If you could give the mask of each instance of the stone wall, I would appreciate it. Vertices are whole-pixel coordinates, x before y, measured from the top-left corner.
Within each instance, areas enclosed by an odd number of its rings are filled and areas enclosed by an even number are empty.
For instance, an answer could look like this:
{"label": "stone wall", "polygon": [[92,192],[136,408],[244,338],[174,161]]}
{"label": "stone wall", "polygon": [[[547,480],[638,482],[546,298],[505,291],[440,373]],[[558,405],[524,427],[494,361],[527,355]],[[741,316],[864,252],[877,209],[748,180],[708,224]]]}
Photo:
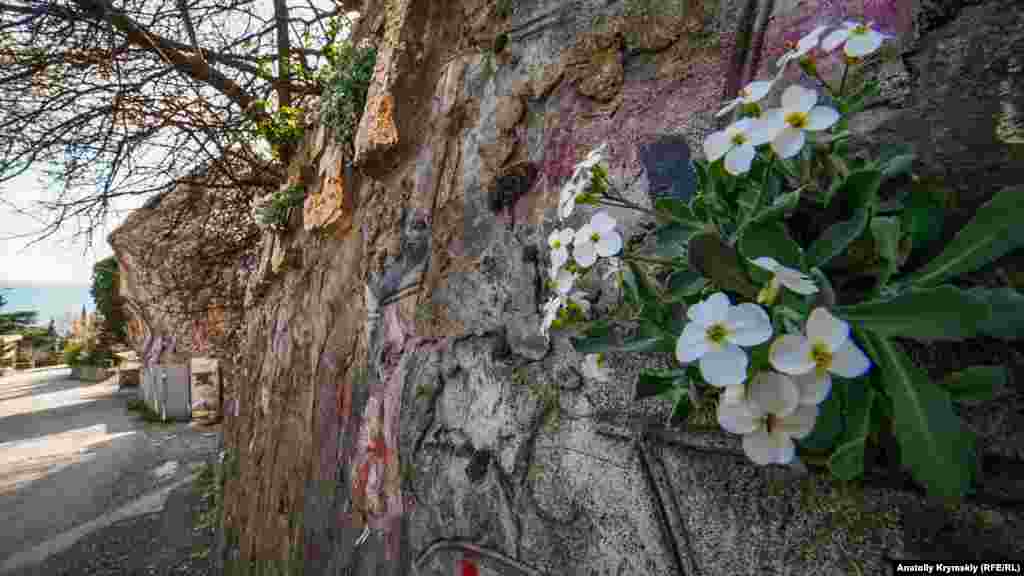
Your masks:
{"label": "stone wall", "polygon": [[[632,401],[632,386],[644,360],[611,356],[612,382],[586,381],[578,371],[580,359],[563,338],[539,335],[544,240],[553,228],[559,187],[588,149],[609,142],[612,178],[640,203],[653,194],[688,194],[686,160],[716,123],[713,114],[742,84],[771,70],[782,43],[811,29],[822,19],[865,14],[900,36],[892,55],[871,65],[886,90],[854,123],[861,146],[908,141],[920,152],[919,174],[945,178],[960,224],[994,189],[1022,181],[1017,113],[1022,105],[1020,54],[1024,54],[1024,9],[1019,2],[788,1],[680,2],[681,10],[652,15],[639,2],[365,0],[357,36],[377,42],[380,56],[352,159],[346,158],[327,127],[312,125],[290,177],[306,184],[310,199],[285,233],[265,232],[246,294],[246,332],[236,370],[227,377],[235,390],[225,423],[228,467],[222,553],[225,569],[256,573],[294,561],[309,574],[452,574],[463,558],[479,562],[484,574],[882,574],[888,558],[1010,559],[1022,557],[1021,355],[1017,345],[978,339],[953,348],[911,346],[915,359],[935,375],[982,361],[1010,365],[1015,379],[994,404],[962,407],[966,419],[982,439],[983,474],[976,494],[954,511],[927,501],[903,476],[874,470],[863,483],[840,486],[812,471],[754,467],[744,460],[735,439],[715,431],[699,414],[683,428],[660,428],[669,407],[655,400]],[[592,286],[598,309],[606,309],[616,292],[611,284]],[[388,304],[386,296],[415,281],[411,295]],[[1015,254],[984,271],[1015,270]],[[635,215],[620,213],[628,230],[640,224]]]}

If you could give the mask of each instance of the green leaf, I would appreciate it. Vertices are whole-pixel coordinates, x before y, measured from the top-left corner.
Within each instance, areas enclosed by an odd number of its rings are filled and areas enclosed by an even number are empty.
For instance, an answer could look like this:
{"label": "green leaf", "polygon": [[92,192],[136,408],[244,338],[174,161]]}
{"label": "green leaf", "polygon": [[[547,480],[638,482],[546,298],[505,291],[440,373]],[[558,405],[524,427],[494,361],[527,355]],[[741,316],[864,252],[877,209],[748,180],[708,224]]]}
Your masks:
{"label": "green leaf", "polygon": [[865,466],[864,455],[867,439],[871,431],[872,411],[876,393],[864,382],[845,382],[845,401],[846,425],[842,440],[829,461],[829,467],[833,475],[839,479],[848,481],[863,476]]}
{"label": "green leaf", "polygon": [[[690,207],[687,201],[674,198],[660,198],[655,201],[654,206],[656,211],[670,216],[679,220],[693,222],[697,222],[697,219]],[[672,221],[678,224],[680,222]]]}
{"label": "green leaf", "polygon": [[641,304],[637,282],[635,275],[632,269],[628,267],[623,267],[621,271],[623,283],[623,290],[626,301],[633,304],[637,305]]}
{"label": "green leaf", "polygon": [[900,221],[894,217],[876,217],[871,220],[870,227],[878,252],[882,259],[886,261],[887,265],[878,282],[879,287],[884,286],[900,266],[899,243],[901,238]]}
{"label": "green leaf", "polygon": [[989,289],[985,288],[974,288],[969,291],[971,295],[990,305],[991,315],[979,327],[979,331],[985,335],[1006,340],[1017,340],[1024,339],[1024,296],[1010,288]]}
{"label": "green leaf", "polygon": [[786,214],[792,212],[798,205],[801,195],[801,189],[797,189],[792,191],[780,194],[773,199],[771,204],[762,209],[754,218],[752,222],[762,222],[780,219]]}
{"label": "green leaf", "polygon": [[880,335],[910,338],[927,341],[938,340],[960,340],[977,336],[981,326],[990,316],[991,307],[982,300],[961,289],[948,285],[935,288],[913,291],[892,298],[881,300],[873,300],[853,305],[836,307],[833,311],[835,315]]}
{"label": "green leaf", "polygon": [[1007,253],[1024,243],[1024,229],[1019,225],[1024,218],[1024,202],[1020,201],[1024,191],[1024,185],[1000,191],[988,202],[979,208],[970,222],[956,235],[939,256],[909,278],[910,283],[920,286],[934,285],[943,281],[977,269]]}
{"label": "green leaf", "polygon": [[673,222],[662,226],[654,231],[655,245],[654,254],[661,258],[687,258],[687,244],[691,238],[698,230],[688,226]]}
{"label": "green leaf", "polygon": [[745,231],[739,243],[739,249],[744,258],[751,260],[764,256],[771,257],[780,263],[791,268],[802,269],[804,257],[802,249],[790,236],[783,222],[774,221],[753,225]]}
{"label": "green leaf", "polygon": [[606,320],[598,320],[580,337],[571,338],[575,350],[581,354],[606,352],[614,348],[617,344],[614,333],[612,331],[612,324]]}
{"label": "green leaf", "polygon": [[844,429],[843,406],[843,396],[845,391],[836,386],[825,400],[819,406],[819,413],[810,435],[799,441],[801,447],[812,450],[823,451],[831,450],[839,439]]}
{"label": "green leaf", "polygon": [[940,238],[942,233],[945,216],[945,209],[941,202],[928,193],[915,188],[911,193],[905,209],[901,215],[902,227],[911,237],[912,252],[919,252]]}
{"label": "green leaf", "polygon": [[683,422],[689,415],[691,405],[687,388],[676,386],[671,393],[673,397],[673,405],[670,417],[670,422],[677,423]]}
{"label": "green leaf", "polygon": [[634,400],[641,400],[645,398],[657,396],[665,394],[669,392],[678,385],[685,387],[688,383],[686,376],[686,371],[681,369],[664,370],[642,369],[637,380],[634,393]]}
{"label": "green leaf", "polygon": [[848,176],[843,185],[842,192],[854,209],[863,208],[875,208],[878,204],[878,192],[883,178],[882,171],[871,169],[854,171]]}
{"label": "green leaf", "polygon": [[948,391],[954,401],[983,402],[994,399],[996,390],[1006,387],[1008,379],[1008,372],[1006,366],[973,366],[961,371],[949,375],[940,384]]}
{"label": "green leaf", "polygon": [[861,208],[856,210],[852,218],[832,225],[808,248],[806,259],[808,267],[822,267],[840,253],[863,233],[868,223],[869,210]]}
{"label": "green leaf", "polygon": [[748,279],[738,252],[733,248],[724,243],[717,235],[710,233],[701,233],[691,238],[689,245],[689,259],[692,266],[704,276],[708,278],[718,287],[724,290],[734,292],[752,299],[756,298],[758,290]]}
{"label": "green leaf", "polygon": [[953,409],[949,393],[937,386],[888,338],[865,331],[861,340],[877,364],[887,394],[892,398],[894,415],[894,432],[899,445],[903,464],[907,466],[916,480],[925,486],[929,495],[958,500],[970,489],[974,474],[969,455],[973,450],[973,441],[963,428]]}
{"label": "green leaf", "polygon": [[667,313],[665,306],[662,302],[660,294],[644,270],[634,261],[627,261],[627,268],[631,271],[636,283],[636,289],[641,307],[641,317],[646,319],[658,325],[662,324]]}

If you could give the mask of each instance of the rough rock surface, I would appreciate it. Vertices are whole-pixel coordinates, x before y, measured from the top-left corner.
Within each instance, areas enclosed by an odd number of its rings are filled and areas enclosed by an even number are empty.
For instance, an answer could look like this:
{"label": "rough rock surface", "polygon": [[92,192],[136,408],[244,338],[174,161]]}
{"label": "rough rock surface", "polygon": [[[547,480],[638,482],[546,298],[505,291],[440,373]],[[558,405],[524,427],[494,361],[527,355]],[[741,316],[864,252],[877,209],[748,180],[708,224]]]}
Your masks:
{"label": "rough rock surface", "polygon": [[[1020,456],[1001,451],[1004,467],[989,467],[978,495],[954,513],[932,507],[901,477],[878,477],[843,492],[818,475],[753,466],[738,456],[735,437],[688,428],[655,433],[669,408],[657,400],[631,401],[637,371],[659,360],[610,357],[614,378],[607,384],[582,379],[579,358],[561,335],[546,340],[539,332],[547,235],[555,226],[558,189],[587,151],[608,141],[612,179],[641,204],[652,195],[677,194],[652,167],[651,144],[670,142],[699,155],[722,98],[770,67],[792,28],[888,6],[883,1],[722,2],[690,30],[629,34],[646,17],[630,12],[633,2],[531,0],[511,3],[503,14],[494,3],[466,0],[445,8],[425,0],[366,1],[363,34],[381,44],[374,83],[356,142],[357,190],[351,229],[324,221],[323,229],[267,233],[251,285],[248,332],[224,436],[240,472],[228,481],[223,556],[231,567],[296,560],[311,574],[453,574],[457,560],[480,562],[483,574],[878,574],[887,558],[966,554],[1021,558],[1022,548],[1019,482]],[[1019,84],[1023,7],[1016,1],[944,2],[941,17],[929,17],[931,2],[902,2],[887,25],[905,41],[895,59],[871,64],[871,73],[890,79],[882,96],[856,123],[858,133],[883,141],[913,141],[921,155],[920,172],[945,176],[963,197],[964,215],[995,187],[1021,181],[1020,163],[1010,162],[1017,146],[995,137],[996,114],[1011,115],[1021,106]],[[1008,407],[1003,426],[984,437],[986,445],[1021,445],[1020,380],[999,401]],[[498,183],[525,164],[539,169],[509,200]],[[425,255],[410,240],[410,221],[430,236]],[[642,222],[633,213],[614,211],[628,233]],[[404,298],[382,288],[390,279],[412,286]],[[614,286],[592,286],[593,299],[607,304]],[[488,54],[500,33],[508,38],[500,55]],[[577,227],[587,216],[582,209],[567,222]],[[1009,349],[997,361],[1016,362]],[[324,152],[314,145],[306,162]]]}

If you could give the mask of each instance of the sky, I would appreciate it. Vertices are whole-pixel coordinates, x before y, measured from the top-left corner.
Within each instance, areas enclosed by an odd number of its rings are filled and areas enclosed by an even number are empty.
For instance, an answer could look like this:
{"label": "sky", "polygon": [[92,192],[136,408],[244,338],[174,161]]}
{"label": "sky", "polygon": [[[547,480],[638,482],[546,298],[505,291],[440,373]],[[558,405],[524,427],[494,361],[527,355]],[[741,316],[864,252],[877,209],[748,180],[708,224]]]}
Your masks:
{"label": "sky", "polygon": [[[122,197],[112,200],[111,215],[103,228],[93,236],[93,246],[87,246],[83,239],[74,239],[75,226],[60,231],[51,238],[33,243],[47,218],[37,205],[38,200],[47,200],[53,193],[41,180],[39,172],[31,171],[12,181],[0,184],[0,275],[0,288],[14,286],[87,286],[91,284],[92,267],[95,262],[111,255],[112,251],[106,241],[106,236],[120,224],[131,210],[141,206],[146,197]],[[273,13],[273,3],[265,0],[257,3],[257,9],[267,15]],[[326,10],[334,7],[329,0],[313,0],[313,4]],[[348,16],[354,18],[359,14],[352,12]]]}
{"label": "sky", "polygon": [[75,229],[61,230],[52,237],[33,243],[38,237],[45,217],[36,204],[39,200],[45,200],[49,193],[46,186],[37,178],[37,174],[30,172],[14,180],[0,185],[0,196],[5,202],[0,204],[0,287],[15,286],[90,285],[93,263],[113,254],[105,238],[123,219],[132,205],[117,205],[118,211],[95,236],[91,247],[86,245],[83,239],[73,239]]}

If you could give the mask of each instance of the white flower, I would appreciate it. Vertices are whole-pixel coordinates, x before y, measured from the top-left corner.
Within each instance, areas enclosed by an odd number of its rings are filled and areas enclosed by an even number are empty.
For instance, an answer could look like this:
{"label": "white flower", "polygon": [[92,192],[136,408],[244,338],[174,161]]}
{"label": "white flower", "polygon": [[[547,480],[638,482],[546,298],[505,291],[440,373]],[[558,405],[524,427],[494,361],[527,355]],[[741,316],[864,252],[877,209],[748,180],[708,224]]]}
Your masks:
{"label": "white flower", "polygon": [[541,327],[541,331],[543,335],[547,336],[552,324],[557,317],[558,313],[564,302],[564,296],[560,295],[553,296],[543,307],[544,315]]}
{"label": "white flower", "polygon": [[585,159],[576,165],[572,176],[562,189],[560,195],[559,214],[561,219],[569,218],[574,208],[578,196],[584,192],[591,178],[591,169],[603,160],[607,142],[590,152]]}
{"label": "white flower", "polygon": [[791,61],[800,59],[813,49],[818,46],[821,35],[830,27],[827,25],[821,25],[816,28],[799,40],[795,48],[782,55],[777,62],[778,74],[781,75],[785,69],[785,66]]}
{"label": "white flower", "polygon": [[855,378],[862,375],[870,369],[872,363],[850,338],[850,329],[847,323],[834,317],[825,308],[815,308],[809,316],[806,325],[806,337],[798,334],[787,334],[780,337],[771,345],[769,356],[770,363],[776,370],[792,376],[800,391],[800,404],[819,404],[826,399],[831,388],[831,373],[847,378]]}
{"label": "white flower", "polygon": [[818,97],[816,92],[794,84],[786,89],[781,98],[782,107],[766,111],[763,118],[770,125],[770,130],[774,135],[771,140],[771,147],[780,158],[791,158],[801,151],[806,139],[805,131],[819,131],[828,129],[839,120],[839,114],[834,109],[824,106],[815,106]]}
{"label": "white flower", "polygon": [[724,107],[716,114],[716,118],[723,116],[742,104],[751,104],[761,101],[771,90],[775,80],[770,81],[755,81],[751,82],[741,89],[739,97],[726,103]]}
{"label": "white flower", "polygon": [[801,295],[810,295],[818,292],[818,288],[808,277],[798,270],[786,267],[769,257],[760,257],[749,261],[758,267],[773,273],[771,281],[761,292],[758,296],[758,303],[769,304],[773,302],[777,296],[780,284]]}
{"label": "white flower", "polygon": [[605,257],[615,256],[621,249],[623,242],[621,235],[615,231],[616,221],[604,210],[593,215],[589,224],[585,224],[576,232],[573,253],[575,261],[581,266],[588,267],[594,264],[598,256]]}
{"label": "white flower", "polygon": [[743,118],[729,126],[724,130],[712,133],[704,142],[704,152],[709,162],[714,162],[725,155],[724,167],[732,175],[739,175],[747,172],[756,154],[755,147],[766,143],[770,141],[778,128],[775,123],[768,123],[756,118]]}
{"label": "white flower", "polygon": [[610,372],[604,364],[603,354],[589,354],[585,356],[581,367],[584,377],[604,382],[610,381]]}
{"label": "white flower", "polygon": [[718,404],[718,422],[728,432],[744,435],[742,444],[745,454],[754,462],[760,465],[791,463],[795,454],[793,439],[804,438],[812,432],[818,412],[817,405],[799,405],[797,387],[789,377],[773,372],[761,372],[751,382],[748,399],[740,402],[722,403]]}
{"label": "white flower", "polygon": [[771,322],[766,312],[758,305],[749,302],[732,306],[728,297],[722,291],[687,309],[687,316],[692,321],[686,324],[677,342],[676,356],[680,363],[688,363],[698,359],[702,376],[710,384],[720,387],[733,386],[742,383],[746,377],[748,362],[746,354],[740,347],[756,346],[770,339],[772,332]]}
{"label": "white flower", "polygon": [[551,251],[551,260],[553,268],[559,268],[565,264],[569,258],[568,247],[571,243],[575,232],[571,228],[564,229],[552,231],[548,239],[548,244]]}
{"label": "white flower", "polygon": [[829,53],[841,44],[845,43],[844,52],[848,57],[861,58],[874,53],[881,45],[886,36],[872,29],[869,24],[848,21],[843,23],[843,27],[830,33],[822,42],[822,49]]}

